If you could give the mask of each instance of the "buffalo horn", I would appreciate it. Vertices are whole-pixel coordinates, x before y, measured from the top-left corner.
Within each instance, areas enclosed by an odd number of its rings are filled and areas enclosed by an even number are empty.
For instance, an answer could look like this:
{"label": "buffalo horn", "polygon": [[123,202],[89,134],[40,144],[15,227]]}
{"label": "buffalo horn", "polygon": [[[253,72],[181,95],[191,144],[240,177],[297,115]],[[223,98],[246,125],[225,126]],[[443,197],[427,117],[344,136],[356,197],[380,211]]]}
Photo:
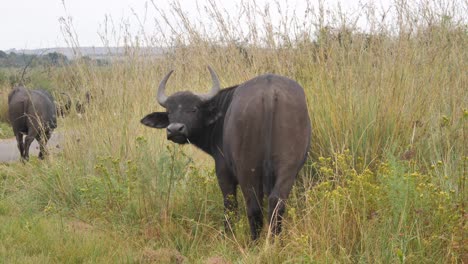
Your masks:
{"label": "buffalo horn", "polygon": [[165,94],[166,83],[173,72],[175,70],[171,70],[163,79],[160,83],[157,94],[157,100],[160,105],[164,107],[166,107],[166,103],[167,97]]}
{"label": "buffalo horn", "polygon": [[217,75],[213,69],[209,66],[208,65],[208,69],[210,73],[212,80],[213,85],[210,92],[206,94],[197,95],[204,101],[207,101],[214,97],[219,91],[220,89],[220,83]]}

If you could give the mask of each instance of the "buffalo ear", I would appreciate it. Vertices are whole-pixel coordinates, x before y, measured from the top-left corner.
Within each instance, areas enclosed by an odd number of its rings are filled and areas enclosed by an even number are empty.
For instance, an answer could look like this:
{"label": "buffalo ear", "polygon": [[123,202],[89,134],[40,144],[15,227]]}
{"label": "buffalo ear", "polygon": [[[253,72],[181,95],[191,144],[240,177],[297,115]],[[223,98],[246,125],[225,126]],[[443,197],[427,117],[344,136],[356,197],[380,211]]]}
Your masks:
{"label": "buffalo ear", "polygon": [[168,114],[165,112],[154,112],[150,114],[149,114],[143,118],[140,122],[145,125],[154,128],[166,128],[169,124]]}
{"label": "buffalo ear", "polygon": [[216,122],[222,115],[222,113],[220,112],[216,112],[212,114],[206,121],[206,125],[210,125]]}
{"label": "buffalo ear", "polygon": [[217,121],[223,114],[212,104],[208,104],[202,108],[204,113],[205,119],[205,125],[207,126],[211,125]]}

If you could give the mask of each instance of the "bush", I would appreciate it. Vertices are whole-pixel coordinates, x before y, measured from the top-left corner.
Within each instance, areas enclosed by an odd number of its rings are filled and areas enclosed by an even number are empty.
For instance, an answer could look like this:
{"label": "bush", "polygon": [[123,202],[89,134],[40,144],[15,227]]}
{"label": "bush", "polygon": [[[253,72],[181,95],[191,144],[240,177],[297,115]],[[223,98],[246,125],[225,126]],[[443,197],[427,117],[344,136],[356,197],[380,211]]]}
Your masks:
{"label": "bush", "polygon": [[6,90],[0,90],[0,123],[9,123],[8,114],[8,94]]}

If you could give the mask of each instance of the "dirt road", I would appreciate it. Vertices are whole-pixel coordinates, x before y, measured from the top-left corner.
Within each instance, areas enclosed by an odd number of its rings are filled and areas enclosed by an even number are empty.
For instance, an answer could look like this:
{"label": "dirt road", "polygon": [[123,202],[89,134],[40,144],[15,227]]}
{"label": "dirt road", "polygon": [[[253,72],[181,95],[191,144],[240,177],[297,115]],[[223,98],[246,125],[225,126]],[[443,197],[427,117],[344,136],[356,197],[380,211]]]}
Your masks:
{"label": "dirt road", "polygon": [[[12,162],[20,160],[20,156],[19,151],[17,147],[16,139],[14,137],[10,139],[6,139],[0,140],[0,163]],[[47,149],[51,152],[55,152],[59,150],[59,143],[61,139],[61,134],[54,132],[52,136],[47,145]],[[38,141],[34,140],[30,148],[30,156],[37,156],[39,152],[39,148]]]}

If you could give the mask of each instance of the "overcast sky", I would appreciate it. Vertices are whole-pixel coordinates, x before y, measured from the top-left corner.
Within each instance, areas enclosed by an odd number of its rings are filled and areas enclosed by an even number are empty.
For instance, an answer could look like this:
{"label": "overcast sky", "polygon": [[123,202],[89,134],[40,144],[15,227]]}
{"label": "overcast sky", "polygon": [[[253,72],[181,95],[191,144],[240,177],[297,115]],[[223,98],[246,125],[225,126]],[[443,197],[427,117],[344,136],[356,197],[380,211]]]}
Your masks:
{"label": "overcast sky", "polygon": [[[63,0],[26,0],[2,0],[0,14],[0,50],[7,50],[12,48],[21,49],[31,49],[67,46],[62,33],[59,18],[64,17],[71,17],[79,41],[80,46],[103,46],[98,33],[102,26],[106,15],[112,17],[114,21],[119,21],[123,18],[129,18],[128,21],[136,31],[138,26],[133,11],[140,17],[145,17],[145,6],[149,0]],[[324,0],[326,4],[341,2],[343,8],[351,8],[356,6],[359,0]],[[183,8],[189,12],[196,9],[195,0],[179,0]],[[306,0],[288,0],[289,6],[298,9],[305,8]],[[163,9],[169,7],[168,0],[154,0],[155,5]],[[229,9],[235,6],[236,1],[230,1],[214,0]],[[147,19],[143,26],[149,31],[154,30],[154,19]],[[149,4],[147,13],[149,17],[158,15],[154,8]],[[269,0],[256,0],[257,4],[262,5]],[[391,0],[374,0],[378,3],[383,2],[388,4]],[[203,5],[204,0],[197,1]],[[319,0],[309,0],[314,3]]]}

